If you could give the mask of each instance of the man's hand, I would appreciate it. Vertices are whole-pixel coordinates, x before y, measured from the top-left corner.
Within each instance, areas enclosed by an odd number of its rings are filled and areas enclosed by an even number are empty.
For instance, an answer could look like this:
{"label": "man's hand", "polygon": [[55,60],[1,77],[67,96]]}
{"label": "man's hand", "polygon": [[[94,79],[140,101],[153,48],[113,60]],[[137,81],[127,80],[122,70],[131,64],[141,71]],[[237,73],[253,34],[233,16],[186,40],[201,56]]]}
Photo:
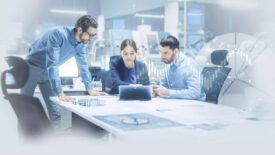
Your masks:
{"label": "man's hand", "polygon": [[66,95],[62,92],[60,93],[57,94],[57,95],[60,101],[68,102],[72,102],[76,101],[76,99],[72,97]]}
{"label": "man's hand", "polygon": [[161,85],[153,85],[153,93],[158,95],[161,96],[169,96],[170,94],[169,89],[166,88]]}
{"label": "man's hand", "polygon": [[94,91],[91,89],[89,89],[88,92],[91,96],[108,96],[110,95],[104,92],[100,92]]}

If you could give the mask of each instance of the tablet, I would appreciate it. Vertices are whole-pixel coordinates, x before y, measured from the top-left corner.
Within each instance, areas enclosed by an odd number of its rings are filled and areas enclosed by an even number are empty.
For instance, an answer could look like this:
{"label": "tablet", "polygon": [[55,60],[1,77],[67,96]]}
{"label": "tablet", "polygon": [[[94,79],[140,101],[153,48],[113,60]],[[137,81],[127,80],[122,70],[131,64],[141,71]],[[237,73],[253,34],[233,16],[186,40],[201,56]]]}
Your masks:
{"label": "tablet", "polygon": [[151,100],[152,98],[152,86],[132,85],[123,85],[119,86],[119,94],[120,100]]}

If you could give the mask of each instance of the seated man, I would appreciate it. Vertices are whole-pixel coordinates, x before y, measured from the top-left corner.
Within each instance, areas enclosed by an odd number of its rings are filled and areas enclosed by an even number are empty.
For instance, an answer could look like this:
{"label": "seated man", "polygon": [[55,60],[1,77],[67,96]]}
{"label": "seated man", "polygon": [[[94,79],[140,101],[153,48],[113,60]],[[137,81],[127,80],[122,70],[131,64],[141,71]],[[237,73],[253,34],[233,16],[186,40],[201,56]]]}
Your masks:
{"label": "seated man", "polygon": [[160,43],[160,52],[162,60],[165,64],[169,64],[166,69],[164,76],[161,81],[161,85],[153,85],[153,93],[163,97],[171,98],[184,99],[188,99],[205,100],[205,94],[202,88],[202,82],[200,76],[200,68],[198,64],[191,58],[186,56],[179,51],[179,41],[173,36],[170,35],[163,38]]}
{"label": "seated man", "polygon": [[137,50],[136,43],[133,41],[135,40],[127,39],[122,42],[120,47],[121,51],[121,53],[120,51],[121,56],[115,56],[111,58],[110,63],[111,77],[113,82],[113,86],[110,92],[110,94],[118,94],[118,89],[119,85],[140,84],[145,85],[149,85],[150,83],[147,69],[145,64],[137,60],[136,59]]}

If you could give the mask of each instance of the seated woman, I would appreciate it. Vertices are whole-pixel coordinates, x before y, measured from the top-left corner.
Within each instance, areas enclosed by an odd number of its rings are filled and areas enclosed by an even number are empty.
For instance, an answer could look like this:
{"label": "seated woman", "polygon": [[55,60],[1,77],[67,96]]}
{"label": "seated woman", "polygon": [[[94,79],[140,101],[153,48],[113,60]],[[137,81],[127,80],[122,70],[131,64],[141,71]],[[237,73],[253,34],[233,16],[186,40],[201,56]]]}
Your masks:
{"label": "seated woman", "polygon": [[133,40],[129,39],[125,39],[121,44],[120,48],[121,52],[120,51],[120,56],[112,56],[110,60],[110,65],[111,77],[113,84],[110,94],[118,94],[118,89],[119,85],[140,84],[145,85],[149,85],[150,83],[147,69],[145,64],[137,60],[136,61],[137,49],[136,44]]}

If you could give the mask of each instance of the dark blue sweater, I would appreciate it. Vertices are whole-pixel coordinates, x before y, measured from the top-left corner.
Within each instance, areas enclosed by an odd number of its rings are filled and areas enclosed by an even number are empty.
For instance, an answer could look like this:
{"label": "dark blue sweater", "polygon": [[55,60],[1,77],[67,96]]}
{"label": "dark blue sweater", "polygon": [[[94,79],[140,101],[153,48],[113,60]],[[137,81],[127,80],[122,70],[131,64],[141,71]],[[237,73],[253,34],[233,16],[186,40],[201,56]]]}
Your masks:
{"label": "dark blue sweater", "polygon": [[[110,94],[117,94],[118,92],[118,86],[121,85],[128,85],[132,83],[127,82],[122,80],[124,77],[125,66],[123,60],[120,56],[112,56],[110,60],[110,65],[111,76],[113,84]],[[145,64],[137,60],[135,60],[135,68],[136,84],[149,85],[150,83],[150,82],[147,69]]]}

